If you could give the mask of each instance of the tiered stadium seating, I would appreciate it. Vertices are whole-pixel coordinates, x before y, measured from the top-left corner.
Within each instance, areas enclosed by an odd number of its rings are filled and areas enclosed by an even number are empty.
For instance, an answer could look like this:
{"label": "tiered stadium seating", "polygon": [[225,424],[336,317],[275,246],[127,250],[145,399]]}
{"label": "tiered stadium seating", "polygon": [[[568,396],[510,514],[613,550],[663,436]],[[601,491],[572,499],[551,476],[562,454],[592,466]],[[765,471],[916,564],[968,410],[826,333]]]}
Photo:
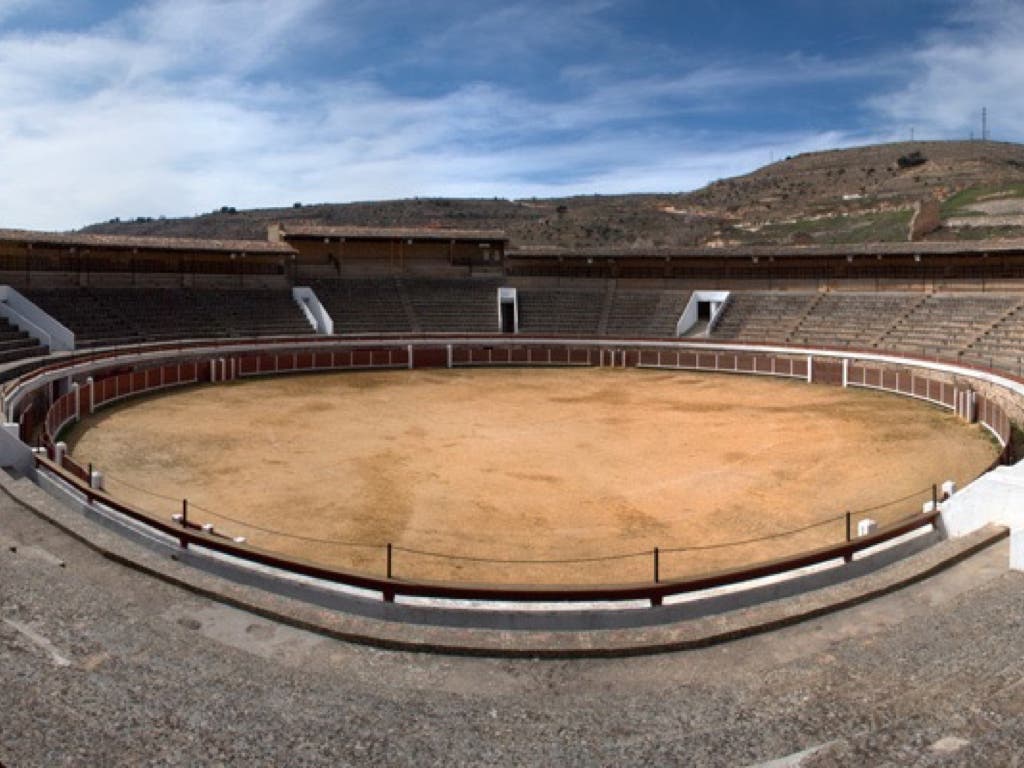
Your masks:
{"label": "tiered stadium seating", "polygon": [[872,348],[897,321],[926,299],[921,294],[893,293],[863,293],[847,294],[832,293],[822,295],[791,332],[787,340],[792,343],[811,345],[846,346],[862,348]]}
{"label": "tiered stadium seating", "polygon": [[142,340],[137,330],[129,326],[126,320],[116,308],[112,310],[91,290],[78,287],[62,287],[45,289],[23,289],[23,293],[32,301],[75,333],[77,347],[136,343]]}
{"label": "tiered stadium seating", "polygon": [[415,320],[410,314],[403,302],[398,283],[391,277],[381,278],[355,278],[314,280],[310,285],[334,322],[335,334],[408,333],[415,330]]}
{"label": "tiered stadium seating", "polygon": [[1020,303],[1018,297],[996,294],[936,294],[917,304],[906,316],[899,318],[879,340],[878,346],[891,350],[928,355],[955,355],[962,352],[976,339],[997,323]]}
{"label": "tiered stadium seating", "polygon": [[65,325],[76,334],[76,346],[84,347],[191,338],[297,335],[312,333],[312,328],[293,300],[289,291],[260,289],[216,290],[176,288],[127,288],[66,287],[55,289],[38,289],[25,291],[30,299]]}
{"label": "tiered stadium seating", "polygon": [[1015,306],[963,350],[963,358],[968,361],[1018,374],[1024,373],[1024,300]]}
{"label": "tiered stadium seating", "polygon": [[604,334],[613,336],[658,337],[670,337],[675,336],[677,322],[689,299],[691,293],[682,291],[638,291],[616,290],[612,293],[610,304],[607,309],[607,319],[602,330]]}
{"label": "tiered stadium seating", "polygon": [[17,360],[44,355],[48,353],[48,348],[41,344],[27,333],[12,325],[6,318],[0,317],[0,363],[7,363]]}
{"label": "tiered stadium seating", "polygon": [[[888,350],[931,356],[954,357],[1017,373],[1024,370],[1024,298],[1018,294],[956,293],[951,294],[735,291],[711,335],[714,339]],[[193,338],[298,335],[314,332],[287,290],[264,288],[81,287],[68,285],[26,289],[27,296],[74,331],[79,347]],[[498,332],[497,290],[504,282],[499,278],[384,277],[316,280],[311,286],[333,318],[337,334]],[[600,288],[518,287],[520,333],[670,338],[691,294],[680,290],[626,289],[608,283]],[[0,325],[0,363],[18,356],[45,354],[46,350],[23,334]]]}
{"label": "tiered stadium seating", "polygon": [[606,294],[602,292],[564,290],[520,289],[518,293],[519,313],[519,328],[521,333],[555,334],[575,334],[598,335]]}
{"label": "tiered stadium seating", "polygon": [[1017,372],[1024,365],[1024,299],[1012,294],[970,294],[868,293],[795,294],[756,292],[734,292],[722,318],[712,335],[716,339],[773,342],[888,350],[928,356],[956,357]]}
{"label": "tiered stadium seating", "polygon": [[499,328],[497,301],[497,289],[501,284],[501,280],[489,279],[427,278],[427,277],[399,281],[399,287],[404,293],[414,315],[419,330],[425,332],[497,332]]}
{"label": "tiered stadium seating", "polygon": [[815,303],[820,300],[820,294],[799,293],[753,292],[746,293],[734,292],[724,314],[712,334],[712,338],[745,341],[787,342],[802,320],[813,308]]}

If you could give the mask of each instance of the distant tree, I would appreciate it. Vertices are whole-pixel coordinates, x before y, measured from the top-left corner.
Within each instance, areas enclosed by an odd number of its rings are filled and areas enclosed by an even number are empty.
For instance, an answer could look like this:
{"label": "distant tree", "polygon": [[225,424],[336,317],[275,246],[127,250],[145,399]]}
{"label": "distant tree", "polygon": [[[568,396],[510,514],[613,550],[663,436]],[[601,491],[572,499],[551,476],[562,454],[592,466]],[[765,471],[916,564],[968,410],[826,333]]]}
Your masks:
{"label": "distant tree", "polygon": [[927,162],[927,158],[919,151],[915,151],[906,155],[900,156],[897,161],[898,168],[905,169],[921,165]]}

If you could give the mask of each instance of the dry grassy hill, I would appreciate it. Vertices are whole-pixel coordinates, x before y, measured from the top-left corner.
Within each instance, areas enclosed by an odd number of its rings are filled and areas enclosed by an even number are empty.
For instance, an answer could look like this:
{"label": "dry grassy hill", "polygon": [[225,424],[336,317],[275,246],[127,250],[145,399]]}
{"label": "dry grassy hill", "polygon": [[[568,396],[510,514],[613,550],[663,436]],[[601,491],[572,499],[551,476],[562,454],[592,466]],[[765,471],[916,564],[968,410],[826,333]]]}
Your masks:
{"label": "dry grassy hill", "polygon": [[707,243],[852,242],[904,240],[914,203],[928,197],[942,201],[943,227],[930,235],[929,239],[964,239],[1024,236],[1024,144],[962,141],[898,143],[803,154],[776,162],[744,176],[720,180],[692,193],[579,197],[523,200],[421,198],[389,201],[307,205],[240,211],[227,206],[213,213],[187,218],[113,221],[88,227],[84,231],[117,234],[263,239],[269,222],[300,222],[326,225],[417,226],[505,229],[514,245],[560,245],[570,247],[602,247],[682,246]]}
{"label": "dry grassy hill", "polygon": [[933,197],[941,202],[945,226],[930,237],[948,239],[1019,235],[1024,232],[1024,221],[996,220],[968,207],[979,200],[1003,200],[1004,210],[1024,213],[1024,144],[965,142],[909,142],[803,154],[764,167],[747,175],[719,181],[682,198],[691,211],[706,215],[713,212],[728,219],[720,234],[729,241],[766,243],[807,240],[829,243],[904,240],[914,202]]}

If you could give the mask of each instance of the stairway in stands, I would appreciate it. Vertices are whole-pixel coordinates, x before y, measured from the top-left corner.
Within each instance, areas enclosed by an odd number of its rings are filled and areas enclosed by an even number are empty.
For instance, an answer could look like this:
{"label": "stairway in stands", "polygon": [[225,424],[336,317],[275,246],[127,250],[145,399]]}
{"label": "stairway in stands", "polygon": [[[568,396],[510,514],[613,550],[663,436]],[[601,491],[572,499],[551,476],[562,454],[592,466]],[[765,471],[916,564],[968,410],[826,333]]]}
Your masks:
{"label": "stairway in stands", "polygon": [[6,363],[17,360],[45,355],[49,352],[48,347],[39,343],[39,341],[11,324],[6,318],[0,317],[0,363]]}

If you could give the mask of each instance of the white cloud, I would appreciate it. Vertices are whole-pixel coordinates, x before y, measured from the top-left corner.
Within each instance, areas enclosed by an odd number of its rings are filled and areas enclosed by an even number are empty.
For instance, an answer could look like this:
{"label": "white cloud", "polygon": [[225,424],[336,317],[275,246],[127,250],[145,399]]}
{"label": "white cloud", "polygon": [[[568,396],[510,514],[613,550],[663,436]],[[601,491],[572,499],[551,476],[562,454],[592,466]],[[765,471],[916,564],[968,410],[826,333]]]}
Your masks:
{"label": "white cloud", "polygon": [[40,4],[34,0],[0,0],[0,21],[20,13],[33,6]]}
{"label": "white cloud", "polygon": [[[244,207],[426,195],[523,197],[601,192],[678,191],[763,165],[769,157],[870,141],[869,136],[800,130],[764,135],[740,128],[722,136],[685,126],[684,119],[742,109],[749,94],[801,85],[858,80],[900,60],[837,62],[797,57],[745,66],[723,62],[623,74],[608,66],[575,66],[551,74],[566,87],[557,99],[483,80],[452,85],[431,96],[399,94],[363,71],[274,80],[278,65],[288,68],[291,46],[326,41],[323,20],[330,17],[331,46],[354,46],[377,3],[352,1],[342,8],[328,0],[176,0],[151,0],[86,31],[30,35],[0,32],[0,226],[66,229],[117,216],[186,215],[229,205]],[[913,102],[923,82],[935,96],[944,80],[971,95],[970,81],[1000,67],[1019,73],[1018,48],[1009,32],[997,37],[996,59],[979,68],[972,58],[982,38],[958,39],[951,34],[934,38],[912,61],[923,79],[896,101],[909,117],[924,113],[928,101]],[[581,26],[592,25],[604,2],[575,3],[566,12],[526,1],[509,6],[502,16],[467,19],[457,35],[486,36],[493,24],[530,25],[546,18],[552,24],[522,44],[537,49],[557,43],[558,33],[577,13]],[[958,107],[938,99],[931,109],[937,124],[954,125]],[[385,13],[414,12],[413,0],[391,0]],[[606,30],[589,30],[611,48],[622,43]],[[409,50],[408,57],[442,55],[443,47]],[[0,16],[14,4],[0,0]],[[893,110],[892,122],[906,119]]]}
{"label": "white cloud", "polygon": [[1024,135],[1024,90],[1020,87],[1024,79],[1024,5],[1000,0],[979,0],[962,7],[953,19],[959,24],[951,29],[931,34],[923,47],[907,56],[905,86],[869,99],[868,104],[888,121],[892,130],[915,125],[918,137],[966,138],[972,133],[980,137],[981,108],[988,106],[992,138],[1019,141]]}
{"label": "white cloud", "polygon": [[238,74],[269,66],[288,53],[289,33],[301,28],[303,41],[307,45],[318,37],[318,26],[305,23],[317,9],[323,5],[323,0],[222,0],[216,3],[205,0],[150,0],[121,20],[124,30],[144,41],[147,48],[161,51],[167,65],[196,72],[213,71],[223,74]]}

